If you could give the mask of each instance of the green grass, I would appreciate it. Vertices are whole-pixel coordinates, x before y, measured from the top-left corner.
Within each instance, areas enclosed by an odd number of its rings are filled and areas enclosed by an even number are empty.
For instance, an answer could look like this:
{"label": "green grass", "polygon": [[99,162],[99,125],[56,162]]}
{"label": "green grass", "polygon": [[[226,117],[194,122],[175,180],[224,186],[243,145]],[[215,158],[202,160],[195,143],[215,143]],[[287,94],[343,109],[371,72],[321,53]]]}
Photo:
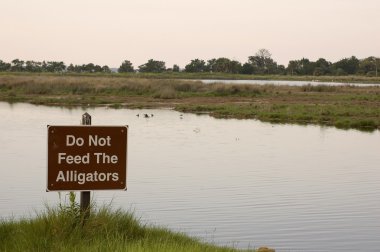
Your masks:
{"label": "green grass", "polygon": [[97,209],[92,208],[90,216],[85,220],[84,215],[79,212],[78,206],[72,207],[62,207],[48,208],[36,217],[31,219],[11,220],[4,220],[0,221],[0,251],[161,251],[165,252],[169,251],[238,251],[237,249],[225,247],[220,247],[202,242],[198,239],[190,237],[184,234],[173,232],[167,229],[141,223],[133,214],[120,210],[113,210],[109,207],[104,207]]}
{"label": "green grass", "polygon": [[101,77],[118,78],[131,78],[135,79],[139,78],[144,79],[194,79],[199,80],[203,79],[224,80],[278,80],[301,81],[314,81],[331,82],[354,83],[380,83],[380,77],[371,77],[360,75],[336,76],[316,76],[278,75],[252,75],[242,74],[220,73],[205,72],[199,73],[175,72],[151,73],[39,73],[17,72],[0,72],[0,76],[48,76],[52,77],[56,76],[75,77],[82,77],[97,78]]}
{"label": "green grass", "polygon": [[363,131],[373,131],[380,128],[380,113],[378,108],[370,108],[358,105],[350,107],[346,106],[311,104],[261,104],[257,105],[252,103],[248,105],[233,105],[229,104],[225,105],[177,105],[176,110],[184,112],[199,113],[208,113],[212,116],[218,118],[258,119],[265,122],[278,123],[305,124],[314,124],[330,126],[334,126],[341,129],[357,129]]}
{"label": "green grass", "polygon": [[380,129],[380,86],[371,87],[307,85],[299,87],[295,86],[222,84],[223,83],[204,84],[199,81],[193,81],[174,79],[152,79],[105,76],[89,77],[85,76],[31,75],[0,75],[0,100],[11,102],[26,102],[37,104],[68,106],[108,106],[112,108],[146,108],[169,107],[183,112],[208,113],[212,116],[220,118],[251,118],[274,123],[316,124],[333,126],[344,129],[351,128],[368,131]]}

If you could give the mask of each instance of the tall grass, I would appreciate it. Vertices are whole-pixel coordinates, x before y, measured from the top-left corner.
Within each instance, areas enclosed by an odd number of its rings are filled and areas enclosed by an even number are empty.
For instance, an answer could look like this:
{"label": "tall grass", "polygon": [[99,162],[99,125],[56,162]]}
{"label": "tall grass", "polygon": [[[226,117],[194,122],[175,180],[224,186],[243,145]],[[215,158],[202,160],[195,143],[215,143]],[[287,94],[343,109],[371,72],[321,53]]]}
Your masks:
{"label": "tall grass", "polygon": [[186,236],[185,234],[172,232],[167,229],[144,224],[131,213],[120,210],[113,210],[108,206],[98,208],[92,207],[90,216],[86,220],[83,214],[79,210],[79,206],[72,204],[68,206],[47,207],[46,210],[40,213],[34,219],[28,219],[0,221],[0,251],[166,251],[238,251],[233,248],[221,247],[201,242],[200,240]]}
{"label": "tall grass", "polygon": [[160,79],[193,79],[238,80],[279,80],[302,81],[313,81],[332,82],[355,83],[380,83],[380,77],[372,77],[361,75],[335,76],[317,76],[309,75],[305,76],[291,75],[260,75],[254,74],[250,75],[246,74],[234,74],[228,73],[206,72],[197,73],[177,72],[149,73],[46,73],[11,72],[0,72],[0,76],[51,76],[82,77],[98,78],[99,77],[126,78]]}
{"label": "tall grass", "polygon": [[[184,97],[196,95],[231,96],[254,96],[267,93],[306,92],[333,92],[337,93],[348,92],[354,88],[349,86],[313,86],[309,85],[298,87],[267,85],[229,84],[215,83],[206,85],[199,81],[194,81],[170,79],[117,78],[106,76],[93,77],[83,76],[62,76],[16,75],[4,76],[0,75],[0,93],[8,93],[34,95],[60,95],[64,94],[81,95],[135,95],[156,97],[159,98],[167,96],[170,98],[177,97]],[[380,89],[376,87],[366,87],[366,90],[376,90],[380,93]]]}
{"label": "tall grass", "polygon": [[165,107],[175,107],[179,110],[190,112],[210,112],[214,117],[254,118],[265,121],[287,123],[308,123],[330,125],[340,128],[354,128],[364,130],[374,130],[380,127],[380,87],[330,86],[310,86],[246,85],[226,84],[220,83],[204,84],[199,81],[195,81],[172,79],[152,79],[121,77],[116,77],[105,75],[98,76],[34,75],[0,75],[0,100],[12,102],[30,102],[36,104],[43,104],[73,106],[106,105],[116,108],[126,107],[135,108],[164,106]]}

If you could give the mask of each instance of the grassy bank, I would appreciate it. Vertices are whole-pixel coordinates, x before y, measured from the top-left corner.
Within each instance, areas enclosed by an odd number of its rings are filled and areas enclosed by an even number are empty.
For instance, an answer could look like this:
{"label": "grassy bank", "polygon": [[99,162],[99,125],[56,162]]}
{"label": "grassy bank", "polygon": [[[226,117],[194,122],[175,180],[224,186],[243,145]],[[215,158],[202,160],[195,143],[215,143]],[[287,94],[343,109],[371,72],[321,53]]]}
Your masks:
{"label": "grassy bank", "polygon": [[124,78],[141,79],[174,79],[187,80],[185,79],[196,80],[208,79],[217,80],[275,80],[298,81],[314,81],[327,82],[352,83],[380,83],[380,77],[371,77],[359,75],[337,76],[308,76],[286,75],[254,75],[240,74],[218,73],[205,72],[199,73],[175,72],[151,73],[59,73],[45,73],[11,72],[0,72],[0,76],[48,76],[52,77],[56,76],[77,77],[84,77],[97,78],[102,77],[119,78],[126,79]]}
{"label": "grassy bank", "polygon": [[144,225],[131,214],[120,210],[110,210],[110,208],[103,208],[96,210],[92,210],[90,216],[87,221],[83,222],[83,215],[74,209],[70,208],[48,208],[46,211],[40,214],[35,218],[31,219],[0,221],[0,251],[165,251],[227,251],[239,251],[232,248],[220,247],[204,243],[197,239],[189,237],[184,234],[172,232],[167,229],[146,225]]}
{"label": "grassy bank", "polygon": [[189,81],[173,79],[150,79],[122,77],[102,76],[95,77],[79,76],[23,75],[2,75],[0,79],[0,100],[11,102],[28,102],[36,104],[71,106],[90,106],[102,105],[117,108],[146,108],[167,107],[174,108],[179,111],[197,113],[206,113],[219,118],[236,118],[247,119],[251,118],[276,123],[315,124],[333,126],[346,129],[352,128],[371,131],[380,128],[380,87],[328,86],[304,86],[300,87],[290,86],[260,85],[235,85],[218,83],[205,85],[198,81]]}
{"label": "grassy bank", "polygon": [[166,73],[132,73],[114,74],[114,75],[122,77],[140,78],[163,79],[196,79],[231,80],[276,80],[299,81],[313,81],[330,82],[353,83],[380,83],[380,77],[370,77],[358,75],[340,76],[307,76],[285,75],[254,75],[240,74],[218,73],[202,72],[204,73],[190,73],[182,72],[178,73],[174,72],[170,72]]}

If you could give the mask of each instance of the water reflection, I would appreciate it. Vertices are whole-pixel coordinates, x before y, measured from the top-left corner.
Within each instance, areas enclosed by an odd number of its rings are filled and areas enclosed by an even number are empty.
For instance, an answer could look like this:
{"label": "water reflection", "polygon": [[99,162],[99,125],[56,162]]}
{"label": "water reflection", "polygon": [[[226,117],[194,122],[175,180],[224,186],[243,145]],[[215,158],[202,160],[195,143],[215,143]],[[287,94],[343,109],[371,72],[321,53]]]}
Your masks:
{"label": "water reflection", "polygon": [[[204,115],[184,114],[181,118],[180,113],[169,110],[117,110],[101,108],[89,108],[93,125],[129,125],[128,192],[102,191],[94,194],[98,203],[112,201],[116,207],[135,209],[137,215],[145,221],[185,232],[219,244],[235,245],[242,248],[265,245],[275,247],[277,251],[363,251],[377,251],[380,246],[378,236],[380,232],[379,169],[380,132],[366,133],[353,130],[344,131],[329,127],[286,125],[274,125],[253,120],[215,119]],[[24,216],[43,208],[43,201],[51,203],[58,202],[57,193],[46,193],[46,125],[78,125],[85,110],[17,104],[0,103],[0,156],[1,160],[0,195],[0,216]],[[155,114],[150,118],[136,117],[137,113]]]}
{"label": "water reflection", "polygon": [[206,84],[216,83],[235,84],[246,84],[265,85],[296,86],[303,86],[307,85],[316,86],[320,85],[329,86],[344,86],[346,85],[366,87],[375,86],[379,87],[380,85],[380,84],[370,83],[345,83],[341,82],[313,81],[315,80],[309,81],[298,81],[276,80],[199,80],[202,82]]}

